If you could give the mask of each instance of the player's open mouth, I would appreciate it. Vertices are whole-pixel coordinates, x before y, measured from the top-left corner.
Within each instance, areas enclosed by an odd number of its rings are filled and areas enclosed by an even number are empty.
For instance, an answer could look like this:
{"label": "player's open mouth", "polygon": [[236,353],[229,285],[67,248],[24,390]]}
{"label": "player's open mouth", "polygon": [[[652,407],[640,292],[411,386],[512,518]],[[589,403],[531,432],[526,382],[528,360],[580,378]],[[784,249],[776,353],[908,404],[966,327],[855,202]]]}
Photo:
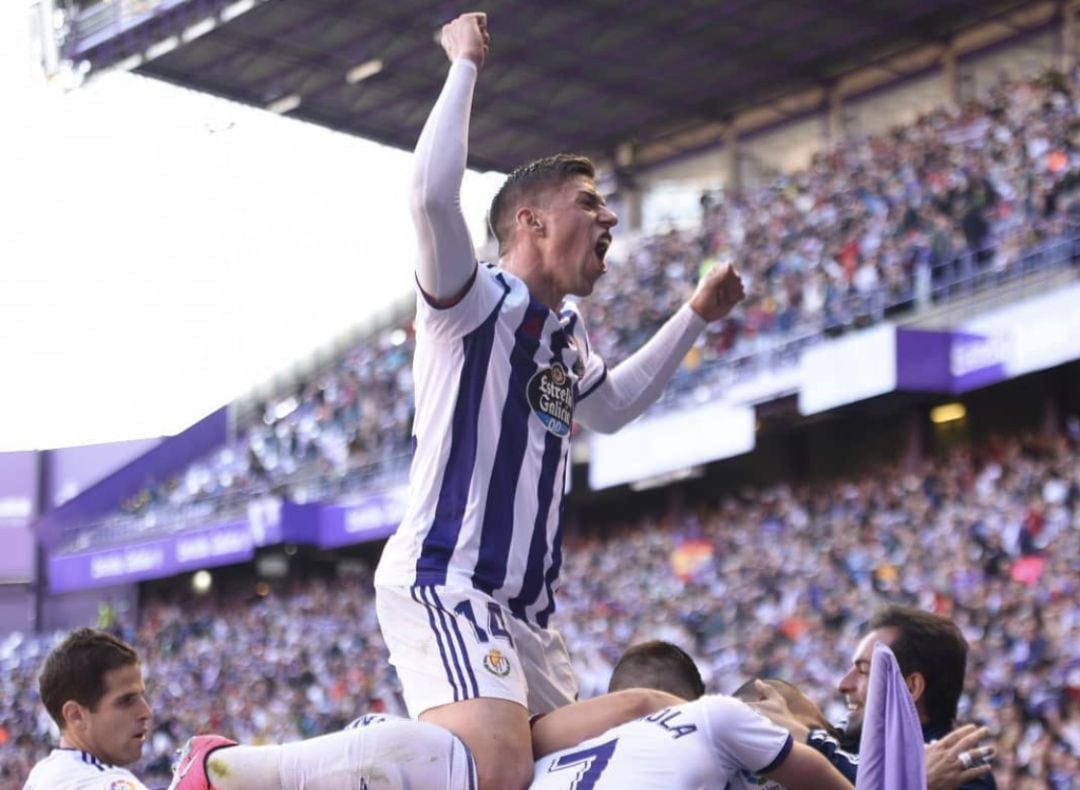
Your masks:
{"label": "player's open mouth", "polygon": [[605,261],[605,257],[612,243],[611,235],[605,234],[598,239],[594,247],[595,253],[601,265],[602,271],[606,271],[607,267]]}

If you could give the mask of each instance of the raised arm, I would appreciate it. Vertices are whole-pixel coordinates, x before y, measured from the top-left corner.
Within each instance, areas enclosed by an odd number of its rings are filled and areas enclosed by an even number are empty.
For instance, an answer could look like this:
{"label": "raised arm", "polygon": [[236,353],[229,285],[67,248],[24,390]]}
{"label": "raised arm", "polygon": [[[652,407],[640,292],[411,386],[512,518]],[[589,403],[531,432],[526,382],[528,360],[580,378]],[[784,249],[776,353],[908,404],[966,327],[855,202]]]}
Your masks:
{"label": "raised arm", "polygon": [[740,274],[728,264],[713,268],[703,277],[689,302],[664,324],[644,346],[611,371],[601,385],[580,400],[575,416],[584,426],[601,433],[614,432],[640,415],[661,395],[668,382],[706,324],[723,317],[743,298],[744,292]]}
{"label": "raised arm", "polygon": [[442,91],[426,122],[416,146],[411,193],[411,208],[418,239],[419,257],[416,275],[419,286],[430,301],[439,306],[450,306],[460,300],[475,271],[476,263],[474,250],[460,206],[460,189],[466,166],[470,113],[477,74],[484,61],[489,42],[485,13],[472,13],[462,15],[444,26],[441,33],[441,44],[452,64]]}

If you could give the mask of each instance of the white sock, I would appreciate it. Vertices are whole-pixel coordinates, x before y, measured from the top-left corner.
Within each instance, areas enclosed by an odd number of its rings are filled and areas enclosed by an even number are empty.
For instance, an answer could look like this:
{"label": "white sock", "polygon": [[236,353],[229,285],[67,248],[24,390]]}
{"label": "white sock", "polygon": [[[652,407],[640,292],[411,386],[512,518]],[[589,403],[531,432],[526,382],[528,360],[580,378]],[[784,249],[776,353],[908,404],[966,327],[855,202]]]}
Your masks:
{"label": "white sock", "polygon": [[474,790],[475,770],[470,753],[461,741],[441,727],[411,720],[385,722],[277,746],[236,746],[214,752],[208,762],[209,780],[220,790],[386,790]]}

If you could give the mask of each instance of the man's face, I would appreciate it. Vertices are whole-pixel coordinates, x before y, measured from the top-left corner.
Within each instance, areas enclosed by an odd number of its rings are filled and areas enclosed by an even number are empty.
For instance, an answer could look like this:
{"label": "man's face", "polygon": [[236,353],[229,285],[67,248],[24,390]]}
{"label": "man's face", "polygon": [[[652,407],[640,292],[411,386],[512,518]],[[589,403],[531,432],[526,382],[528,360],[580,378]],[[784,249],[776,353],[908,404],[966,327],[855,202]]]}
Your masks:
{"label": "man's face", "polygon": [[889,647],[897,636],[896,629],[889,627],[873,630],[865,635],[856,647],[849,670],[841,677],[837,685],[838,691],[844,695],[848,709],[848,719],[845,728],[846,735],[853,739],[860,738],[869,684],[871,662],[874,646],[879,642]]}
{"label": "man's face", "polygon": [[140,757],[149,733],[152,714],[145,696],[145,689],[139,664],[115,668],[104,675],[105,693],[93,711],[80,705],[77,716],[68,719],[64,736],[71,746],[89,752],[105,763],[116,765],[126,765],[136,762]]}
{"label": "man's face", "polygon": [[617,224],[618,218],[606,205],[594,181],[586,176],[579,175],[565,181],[538,211],[546,226],[546,267],[557,290],[566,295],[587,296],[592,292],[596,282],[606,270],[604,256],[611,241],[610,229]]}

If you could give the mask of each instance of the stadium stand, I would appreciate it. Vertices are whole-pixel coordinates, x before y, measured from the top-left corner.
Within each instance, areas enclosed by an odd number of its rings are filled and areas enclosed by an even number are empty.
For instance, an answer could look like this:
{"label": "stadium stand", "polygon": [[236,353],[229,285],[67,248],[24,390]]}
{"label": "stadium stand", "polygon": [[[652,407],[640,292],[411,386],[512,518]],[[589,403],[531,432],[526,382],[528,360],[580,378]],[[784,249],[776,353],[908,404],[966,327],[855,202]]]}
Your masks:
{"label": "stadium stand", "polygon": [[[901,600],[956,618],[973,646],[962,717],[991,724],[1000,754],[995,770],[1000,787],[1068,787],[1080,771],[1080,417],[1072,413],[1047,420],[1043,432],[944,442],[939,453],[876,447],[838,469],[755,474],[773,459],[764,450],[728,485],[714,466],[699,485],[670,486],[635,497],[623,488],[605,499],[588,490],[570,499],[566,558],[557,623],[569,642],[585,696],[603,691],[615,655],[633,640],[663,638],[683,644],[700,660],[713,690],[731,690],[752,674],[778,674],[805,688],[835,720],[844,715],[833,690],[861,624],[876,603]],[[885,134],[849,137],[798,170],[760,187],[702,193],[700,223],[631,239],[591,300],[593,341],[614,364],[650,334],[710,261],[732,259],[746,271],[754,294],[731,319],[713,328],[687,361],[661,408],[675,409],[770,367],[790,366],[813,344],[885,321],[916,321],[952,305],[1054,273],[1074,279],[1080,252],[1075,121],[1080,85],[1076,71],[1008,81],[953,109],[936,110]],[[140,647],[158,720],[138,773],[164,782],[173,750],[192,732],[216,731],[257,744],[332,730],[365,709],[400,711],[397,686],[375,623],[369,566],[374,546],[341,557],[300,550],[289,578],[268,581],[249,565],[222,571],[209,595],[193,595],[177,580],[141,586],[139,609],[102,620]],[[265,398],[232,441],[175,477],[153,481],[106,520],[78,524],[65,534],[66,551],[122,545],[194,527],[242,510],[260,496],[321,503],[400,478],[410,449],[412,327],[395,322],[294,386]],[[273,17],[304,12],[303,3],[255,3],[248,19],[257,35],[233,37],[254,65],[232,83],[226,26],[145,63],[140,71],[263,105],[248,89],[278,72]],[[46,633],[0,640],[0,748],[0,786],[16,786],[48,748],[51,727],[35,696],[36,668],[59,634]],[[164,0],[122,16],[131,3],[81,3],[70,45],[96,69],[128,56],[170,25],[192,22]],[[693,150],[715,125],[695,115],[702,97],[682,96],[653,134],[677,120],[679,145],[652,149],[655,160]],[[377,100],[401,85],[368,81],[359,99],[320,88],[294,115],[337,128],[347,126],[324,102]],[[389,116],[412,136],[411,103],[428,99],[418,81],[389,112],[354,112],[367,123]],[[501,166],[510,154],[504,129],[481,129],[478,164]],[[738,63],[728,113],[750,111],[761,97],[737,86],[743,74],[768,64]],[[284,32],[317,38],[333,26],[326,7]],[[515,137],[526,148],[581,133],[578,124]],[[614,127],[641,110],[614,103],[589,107]],[[338,61],[314,56],[305,75],[341,81]],[[951,11],[925,27],[946,38],[956,32],[952,11],[976,5],[939,3]],[[403,144],[402,129],[363,128],[364,135]],[[499,84],[506,96],[537,77],[516,73]],[[1023,3],[995,2],[976,9],[987,20]],[[872,37],[857,60],[877,57],[886,40]],[[826,47],[840,45],[840,34],[821,30]],[[600,154],[613,137],[586,141]],[[108,42],[110,25],[131,27]],[[733,54],[760,58],[750,45]],[[665,105],[654,93],[634,99]],[[619,80],[634,65],[621,58]]]}
{"label": "stadium stand", "polygon": [[[990,723],[1001,756],[996,769],[1000,787],[1019,787],[1028,779],[1061,788],[1080,772],[1080,420],[1074,414],[1068,434],[995,437],[910,464],[882,462],[860,474],[815,484],[783,482],[719,497],[666,489],[653,507],[630,506],[604,519],[574,515],[557,623],[572,649],[584,696],[603,692],[614,660],[625,645],[652,637],[672,640],[691,649],[716,691],[731,691],[752,675],[781,676],[807,689],[835,719],[843,716],[833,687],[845,668],[860,627],[876,603],[896,600],[944,613],[959,622],[972,648],[961,717]],[[318,573],[274,585],[241,577],[205,598],[175,591],[153,594],[137,619],[113,624],[143,653],[158,721],[141,770],[148,776],[166,776],[170,753],[189,733],[215,731],[256,743],[298,738],[333,729],[366,709],[400,711],[395,682],[376,626],[370,574],[367,570],[340,578]],[[19,748],[4,749],[0,777],[15,783],[47,748],[49,727],[34,690],[35,669],[57,635],[8,638],[0,648],[3,738]]]}
{"label": "stadium stand", "polygon": [[[692,230],[673,230],[639,240],[611,269],[588,304],[593,343],[612,365],[643,343],[688,295],[700,272],[718,260],[734,260],[746,275],[750,296],[729,318],[710,327],[692,359],[671,385],[666,407],[688,392],[699,398],[768,364],[792,364],[804,348],[822,339],[889,319],[902,321],[941,304],[1002,287],[1035,273],[1070,267],[1080,258],[1080,156],[1072,149],[1070,121],[1080,98],[1080,79],[1049,71],[1037,79],[999,84],[986,98],[953,111],[939,110],[885,135],[854,139],[818,156],[810,169],[783,176],[764,188],[705,202],[701,224]],[[410,446],[412,329],[408,323],[384,329],[296,388],[265,404],[259,419],[245,427],[240,438],[172,479],[155,481],[125,504],[125,511],[85,527],[67,541],[70,552],[173,531],[238,510],[254,497],[271,493],[305,501],[338,497],[385,473],[401,475]]]}

